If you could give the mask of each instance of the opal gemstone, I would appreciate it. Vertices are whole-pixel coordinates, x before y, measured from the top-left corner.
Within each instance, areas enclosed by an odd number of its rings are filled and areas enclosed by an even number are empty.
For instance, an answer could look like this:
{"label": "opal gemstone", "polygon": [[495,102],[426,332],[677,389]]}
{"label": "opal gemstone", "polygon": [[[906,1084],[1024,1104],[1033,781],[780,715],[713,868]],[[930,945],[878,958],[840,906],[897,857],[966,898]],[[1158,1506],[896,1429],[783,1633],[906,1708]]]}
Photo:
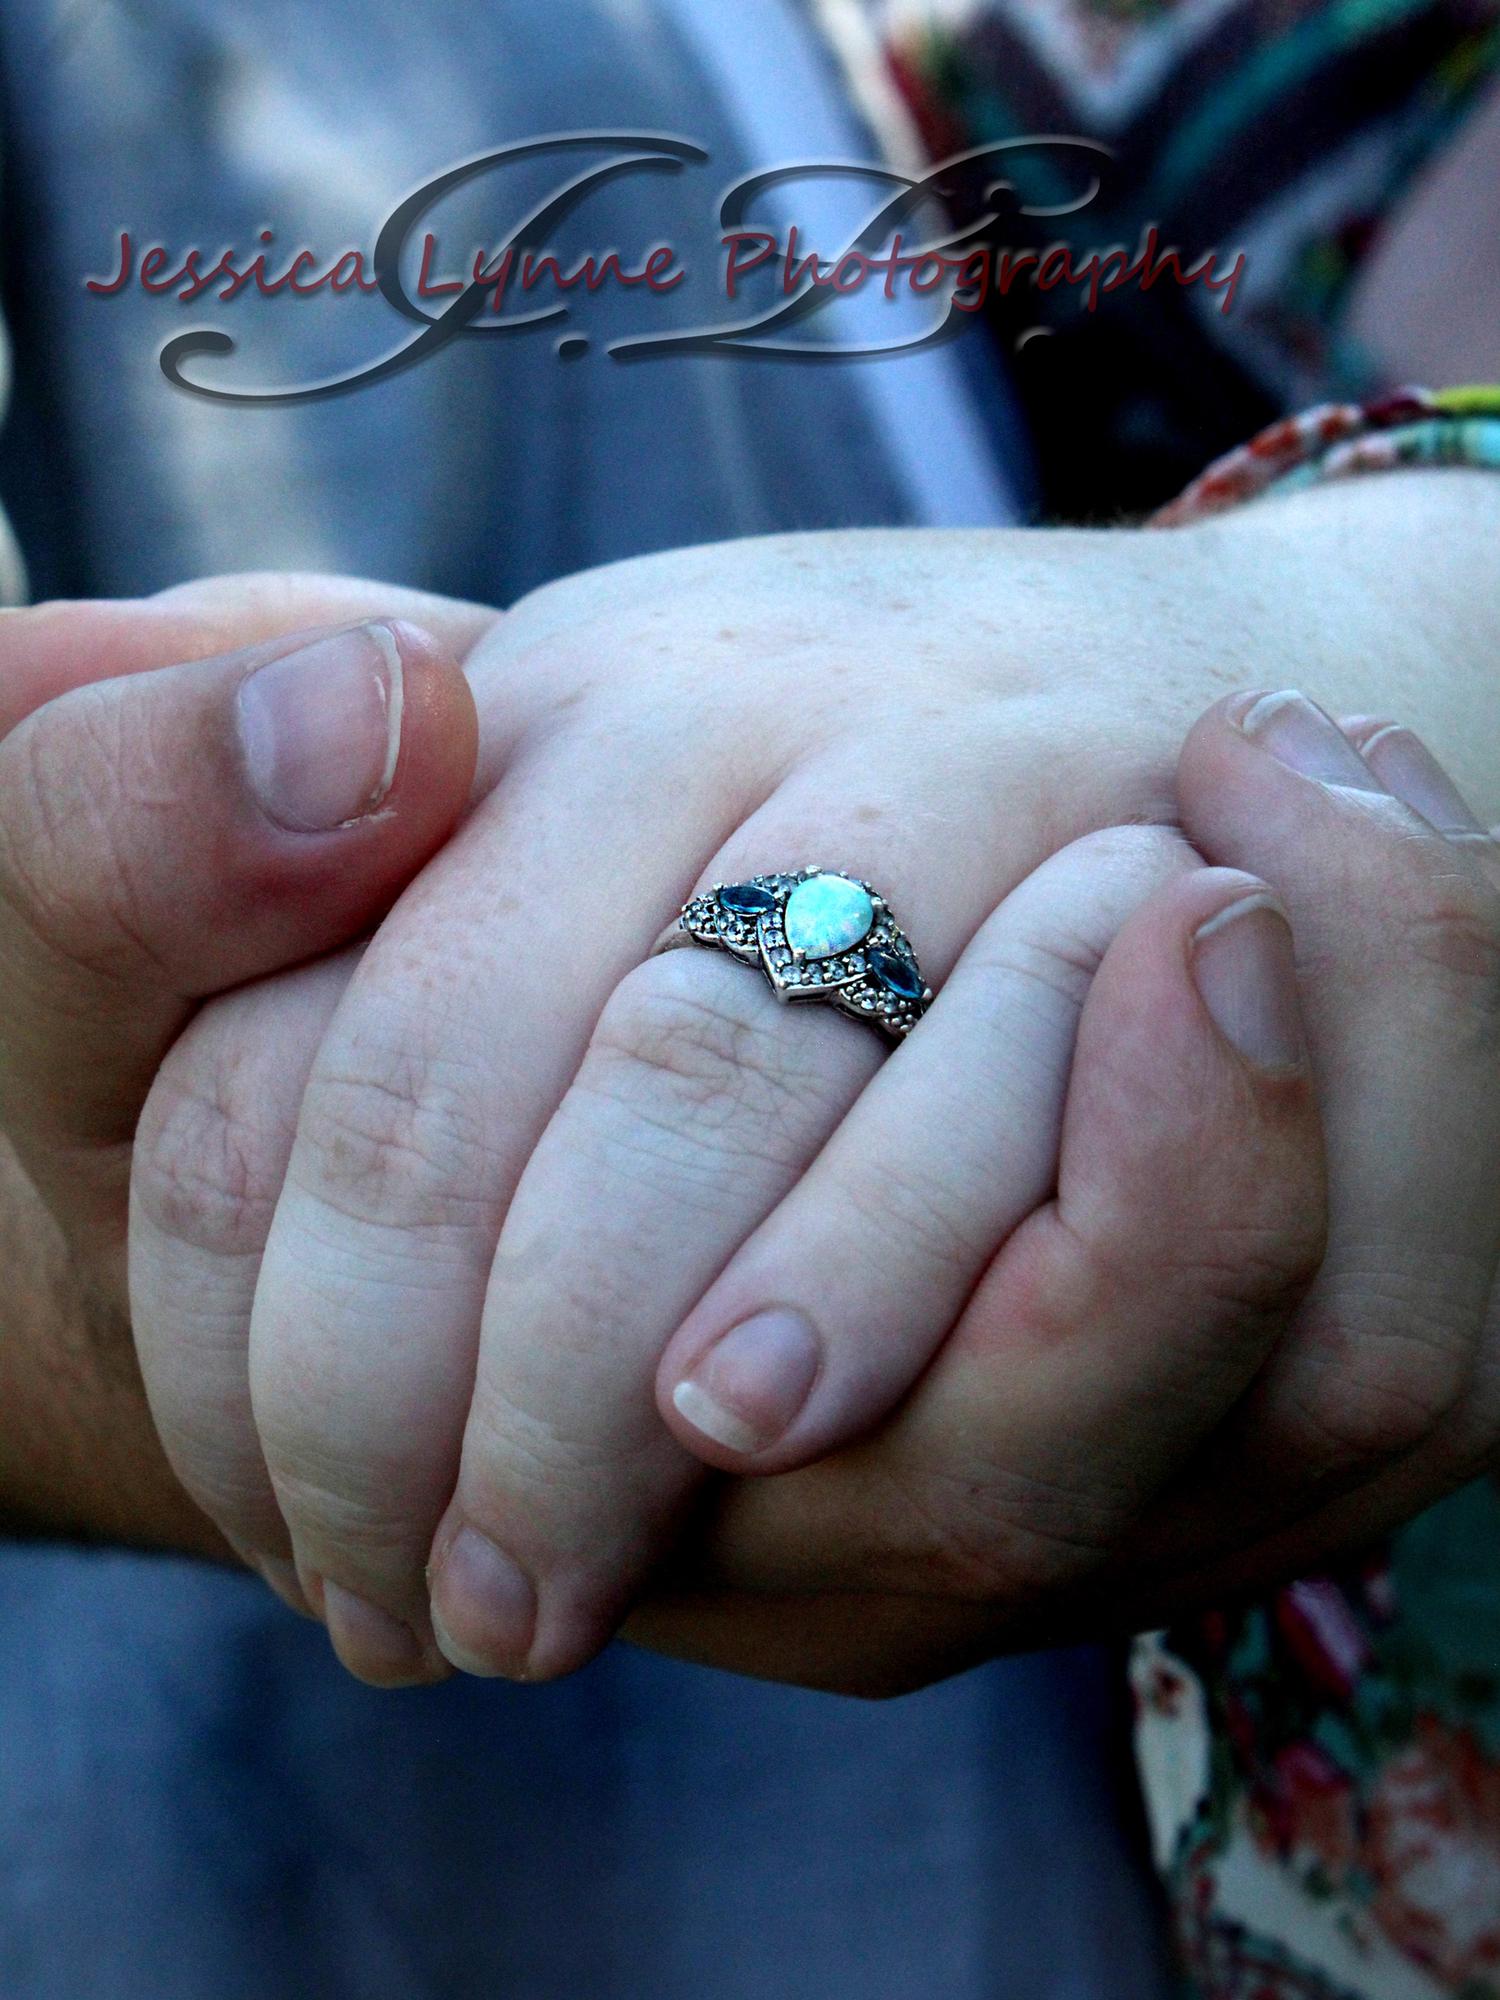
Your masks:
{"label": "opal gemstone", "polygon": [[922,980],[916,964],[904,954],[874,947],[867,956],[870,973],[890,992],[900,998],[910,1000],[920,999],[924,990]]}
{"label": "opal gemstone", "polygon": [[871,895],[858,883],[838,874],[821,874],[800,883],[789,896],[785,911],[785,933],[791,948],[809,958],[820,959],[835,956],[856,946],[867,936],[875,918]]}
{"label": "opal gemstone", "polygon": [[719,901],[724,908],[739,915],[758,916],[774,909],[776,899],[771,892],[752,883],[743,883],[722,887],[719,892]]}

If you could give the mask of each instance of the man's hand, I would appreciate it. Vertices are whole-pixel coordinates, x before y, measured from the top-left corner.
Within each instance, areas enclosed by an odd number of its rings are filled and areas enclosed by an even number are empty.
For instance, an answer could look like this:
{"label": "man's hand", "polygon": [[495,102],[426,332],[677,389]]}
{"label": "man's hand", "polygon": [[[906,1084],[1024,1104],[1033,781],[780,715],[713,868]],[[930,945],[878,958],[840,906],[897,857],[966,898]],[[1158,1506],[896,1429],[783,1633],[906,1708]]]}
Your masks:
{"label": "man's hand", "polygon": [[0,1513],[13,1524],[214,1548],[222,1545],[167,1471],[146,1415],[129,1335],[125,1246],[130,1156],[139,1110],[164,1054],[203,998],[338,946],[379,918],[465,809],[477,750],[473,703],[457,660],[493,622],[493,614],[421,595],[332,579],[243,577],[127,605],[63,604],[0,614],[0,1166],[8,1291],[0,1353]]}
{"label": "man's hand", "polygon": [[[1085,1011],[1056,1201],[1006,1245],[908,1406],[870,1442],[791,1477],[724,1487],[658,1594],[626,1627],[645,1644],[748,1671],[866,1694],[900,1692],[1007,1647],[1132,1629],[1260,1587],[1374,1539],[1468,1479],[1500,1468],[1500,1068],[1500,855],[1445,773],[1410,732],[1361,718],[1341,732],[1307,704],[1282,697],[1218,707],[1193,731],[1178,774],[1184,824],[1203,851],[1274,881],[1292,917],[1326,1130],[1331,1205],[1328,1254],[1305,1297],[1285,1300],[1279,1337],[1253,1382],[1153,1494],[1139,1480],[1143,1451],[1233,1373],[1215,1330],[1234,1299],[1269,1298],[1290,1246],[1322,1220],[1314,1206],[1268,1209],[1270,1175],[1288,1171],[1254,1143],[1234,1159],[1225,1110],[1167,992],[1136,1039],[1102,1040],[1105,963]],[[1040,1244],[1095,1275],[1080,1288],[1036,1270]],[[1138,1124],[1126,1114],[1156,1094],[1157,1113]]]}

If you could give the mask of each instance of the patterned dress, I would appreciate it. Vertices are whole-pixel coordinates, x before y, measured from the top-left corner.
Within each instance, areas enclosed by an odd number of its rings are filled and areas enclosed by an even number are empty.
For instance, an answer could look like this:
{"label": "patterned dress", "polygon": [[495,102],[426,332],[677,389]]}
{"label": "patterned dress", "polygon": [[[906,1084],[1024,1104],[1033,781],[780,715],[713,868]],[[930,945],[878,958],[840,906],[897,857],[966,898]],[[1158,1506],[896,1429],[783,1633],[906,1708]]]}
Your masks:
{"label": "patterned dress", "polygon": [[[820,10],[846,52],[863,35],[877,44],[880,59],[849,64],[868,112],[889,138],[915,136],[929,159],[1025,136],[1078,135],[1109,149],[1102,155],[1020,147],[1004,160],[1016,197],[1000,218],[1007,246],[1043,250],[1063,240],[1078,253],[1138,249],[1151,233],[1189,266],[1213,253],[1222,272],[1243,252],[1245,271],[1230,308],[1207,286],[1125,285],[1090,305],[1077,288],[1020,283],[990,307],[1037,445],[1043,511],[1052,518],[1085,519],[1144,512],[1170,498],[1206,463],[1280,414],[1332,396],[1360,400],[1377,389],[1369,360],[1340,330],[1353,279],[1391,209],[1500,70],[1500,0],[821,0]],[[1062,214],[1097,171],[1099,190],[1084,206]]]}
{"label": "patterned dress", "polygon": [[1232,2000],[1493,2000],[1500,1991],[1500,1493],[1484,1482],[1431,1511],[1385,1549],[1337,1573],[1288,1585],[1270,1602],[1139,1641],[1133,1662],[1140,1760],[1158,1861],[1172,1886],[1178,1943],[1195,1994]]}

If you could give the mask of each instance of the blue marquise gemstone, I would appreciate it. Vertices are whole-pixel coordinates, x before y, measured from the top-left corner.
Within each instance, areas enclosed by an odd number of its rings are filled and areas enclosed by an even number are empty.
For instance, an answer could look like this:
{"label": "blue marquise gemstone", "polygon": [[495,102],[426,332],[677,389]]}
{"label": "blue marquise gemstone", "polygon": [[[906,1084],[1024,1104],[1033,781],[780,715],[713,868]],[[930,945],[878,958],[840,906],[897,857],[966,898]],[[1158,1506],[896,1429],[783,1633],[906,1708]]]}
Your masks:
{"label": "blue marquise gemstone", "polygon": [[915,963],[903,954],[876,947],[869,952],[867,962],[870,973],[890,992],[902,999],[913,1000],[920,999],[924,990],[921,976]]}
{"label": "blue marquise gemstone", "polygon": [[776,898],[771,892],[752,883],[742,883],[722,887],[718,893],[719,903],[727,910],[739,915],[757,917],[775,909]]}

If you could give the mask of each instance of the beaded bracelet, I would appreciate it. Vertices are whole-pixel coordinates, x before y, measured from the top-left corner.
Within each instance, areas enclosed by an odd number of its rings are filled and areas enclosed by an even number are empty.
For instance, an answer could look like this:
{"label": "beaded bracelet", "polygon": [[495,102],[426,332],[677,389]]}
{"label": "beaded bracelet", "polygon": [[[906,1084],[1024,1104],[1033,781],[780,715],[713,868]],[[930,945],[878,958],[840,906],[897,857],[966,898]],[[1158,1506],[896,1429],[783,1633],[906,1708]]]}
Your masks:
{"label": "beaded bracelet", "polygon": [[1150,517],[1149,527],[1174,527],[1196,522],[1263,495],[1283,493],[1354,474],[1414,466],[1453,466],[1500,470],[1500,386],[1482,385],[1436,391],[1407,387],[1370,404],[1326,404],[1270,425],[1247,443],[1216,460],[1173,501]]}

